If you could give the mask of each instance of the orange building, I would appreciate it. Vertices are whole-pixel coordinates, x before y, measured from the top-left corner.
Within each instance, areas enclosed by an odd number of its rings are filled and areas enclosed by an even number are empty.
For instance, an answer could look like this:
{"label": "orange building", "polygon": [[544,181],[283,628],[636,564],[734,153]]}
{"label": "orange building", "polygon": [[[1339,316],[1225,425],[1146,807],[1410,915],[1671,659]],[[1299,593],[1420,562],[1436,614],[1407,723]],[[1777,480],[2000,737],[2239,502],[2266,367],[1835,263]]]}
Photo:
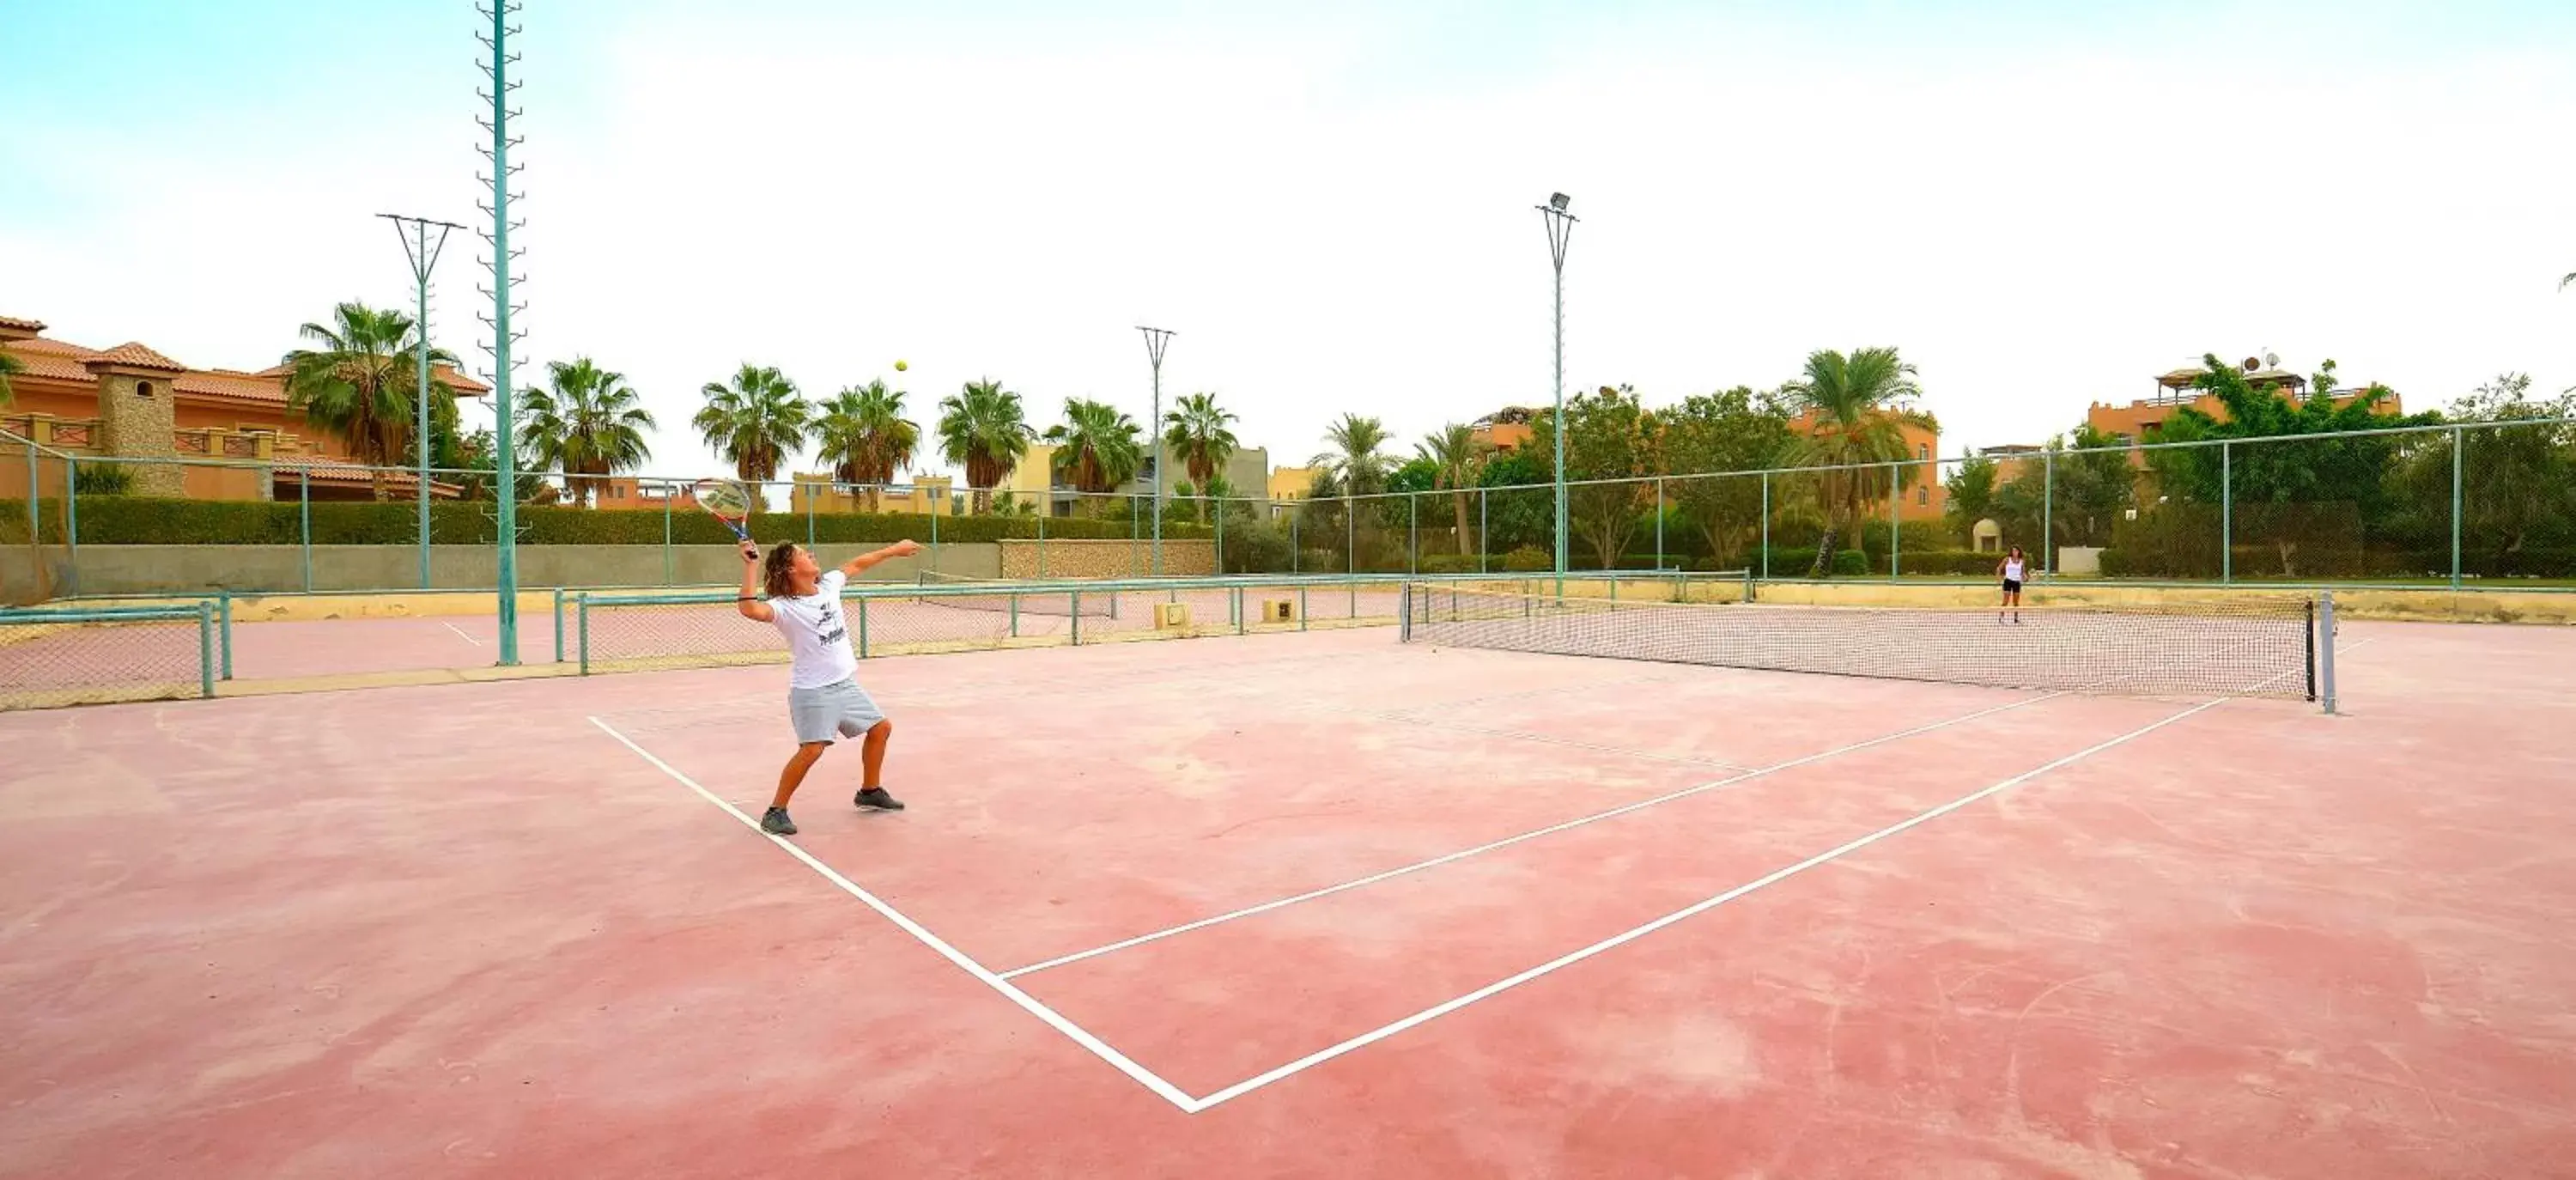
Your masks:
{"label": "orange building", "polygon": [[[1901,521],[1941,519],[1947,507],[1947,492],[1939,462],[1939,431],[1910,425],[1899,426],[1908,453],[1905,476],[1910,482],[1904,487],[1897,514]],[[1812,411],[1792,417],[1789,426],[1792,432],[1801,436],[1813,433],[1815,420]]]}
{"label": "orange building", "polygon": [[[2194,382],[2205,370],[2187,367],[2157,376],[2155,394],[2123,405],[2095,402],[2087,409],[2086,422],[2094,430],[2129,448],[2157,441],[2161,429],[2179,408],[2189,407],[2220,421],[2229,420],[2228,410],[2215,395],[2194,389]],[[2294,401],[2306,396],[2309,379],[2250,358],[2240,364],[2248,384],[2257,390],[2284,393]],[[2370,387],[2366,382],[2332,393],[2332,402],[2346,405]],[[2380,409],[2389,414],[2403,414],[2401,401],[2392,390]],[[2132,464],[2144,467],[2144,453],[2132,451]]]}
{"label": "orange building", "polygon": [[[374,495],[374,476],[350,459],[345,440],[312,427],[288,408],[284,365],[253,371],[192,368],[134,341],[102,350],[45,337],[43,322],[0,316],[0,346],[19,361],[25,371],[10,380],[14,399],[0,410],[0,430],[76,458],[163,459],[199,462],[99,464],[131,473],[131,493],[207,499],[294,499],[309,468],[312,499],[369,499]],[[0,486],[14,491],[27,487],[26,458],[21,447],[0,446]],[[482,396],[489,388],[441,365],[436,374],[462,396]],[[39,461],[37,476],[43,495],[63,494],[62,464]],[[413,477],[395,472],[386,482],[408,496]],[[432,496],[455,497],[458,487],[432,480]]]}
{"label": "orange building", "polygon": [[1510,406],[1475,421],[1470,425],[1474,439],[1482,447],[1501,452],[1511,452],[1528,443],[1534,436],[1533,421],[1539,412],[1526,407]]}

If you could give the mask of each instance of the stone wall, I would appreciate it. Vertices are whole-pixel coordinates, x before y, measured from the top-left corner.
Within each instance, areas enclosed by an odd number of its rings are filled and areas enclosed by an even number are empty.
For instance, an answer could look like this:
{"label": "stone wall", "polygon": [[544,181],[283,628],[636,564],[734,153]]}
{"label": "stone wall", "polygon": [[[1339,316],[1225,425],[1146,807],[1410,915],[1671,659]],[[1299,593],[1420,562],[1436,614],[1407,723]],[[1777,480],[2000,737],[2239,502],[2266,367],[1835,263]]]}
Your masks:
{"label": "stone wall", "polygon": [[[113,370],[100,375],[100,408],[106,452],[120,458],[176,458],[174,392],[166,374],[139,375]],[[138,495],[177,496],[183,493],[184,470],[175,464],[118,463],[101,465],[131,473],[130,493]]]}

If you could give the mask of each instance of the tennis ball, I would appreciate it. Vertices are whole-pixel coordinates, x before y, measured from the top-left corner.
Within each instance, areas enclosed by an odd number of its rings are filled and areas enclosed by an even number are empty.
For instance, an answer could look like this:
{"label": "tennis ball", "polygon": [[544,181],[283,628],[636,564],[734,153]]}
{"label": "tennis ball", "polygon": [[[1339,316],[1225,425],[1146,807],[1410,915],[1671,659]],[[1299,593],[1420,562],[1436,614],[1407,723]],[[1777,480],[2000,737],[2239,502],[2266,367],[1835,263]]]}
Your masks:
{"label": "tennis ball", "polygon": [[894,363],[894,369],[899,372],[907,370],[908,366],[907,361],[899,360]]}

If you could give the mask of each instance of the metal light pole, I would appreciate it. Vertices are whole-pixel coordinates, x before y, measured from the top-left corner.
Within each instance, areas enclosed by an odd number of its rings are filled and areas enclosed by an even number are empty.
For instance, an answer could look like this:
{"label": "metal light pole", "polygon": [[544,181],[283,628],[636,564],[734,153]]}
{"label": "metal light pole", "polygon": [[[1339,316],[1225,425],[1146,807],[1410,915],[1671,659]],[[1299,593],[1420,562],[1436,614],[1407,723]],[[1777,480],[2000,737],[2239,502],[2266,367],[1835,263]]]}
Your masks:
{"label": "metal light pole", "polygon": [[1547,204],[1537,207],[1543,216],[1548,235],[1555,277],[1554,330],[1554,416],[1551,429],[1554,437],[1554,566],[1557,594],[1562,597],[1568,565],[1568,494],[1565,475],[1565,452],[1566,424],[1563,414],[1563,271],[1571,225],[1577,220],[1566,210],[1570,200],[1564,193],[1554,193]]}
{"label": "metal light pole", "polygon": [[[424,591],[431,588],[430,513],[429,509],[431,416],[429,406],[430,376],[429,296],[430,278],[449,232],[464,226],[392,214],[378,215],[395,223],[416,283],[417,378],[417,410],[416,427],[419,584]],[[425,231],[434,226],[442,231],[434,244],[428,239]],[[409,237],[400,231],[410,229]]]}
{"label": "metal light pole", "polygon": [[1159,373],[1168,340],[1175,332],[1140,325],[1139,330],[1144,333],[1153,371],[1152,417],[1149,422],[1149,430],[1154,440],[1153,526],[1151,556],[1151,574],[1158,577],[1164,573],[1161,547],[1162,533],[1163,491],[1166,480],[1162,426],[1160,416]]}
{"label": "metal light pole", "polygon": [[512,383],[518,362],[512,358],[512,345],[526,333],[512,329],[513,293],[512,261],[525,251],[510,246],[510,232],[523,224],[510,220],[511,178],[525,166],[511,164],[508,151],[522,141],[510,134],[510,122],[519,112],[507,104],[523,83],[510,79],[508,68],[520,59],[508,49],[508,39],[521,30],[507,22],[523,5],[517,0],[489,0],[478,10],[491,21],[489,35],[478,33],[478,38],[490,51],[490,60],[480,65],[490,82],[488,118],[478,120],[490,133],[490,145],[478,148],[490,162],[488,202],[482,205],[493,223],[489,233],[479,231],[492,249],[485,266],[491,274],[492,311],[483,319],[491,326],[495,423],[496,543],[498,665],[518,665],[517,622],[515,415],[512,402]]}

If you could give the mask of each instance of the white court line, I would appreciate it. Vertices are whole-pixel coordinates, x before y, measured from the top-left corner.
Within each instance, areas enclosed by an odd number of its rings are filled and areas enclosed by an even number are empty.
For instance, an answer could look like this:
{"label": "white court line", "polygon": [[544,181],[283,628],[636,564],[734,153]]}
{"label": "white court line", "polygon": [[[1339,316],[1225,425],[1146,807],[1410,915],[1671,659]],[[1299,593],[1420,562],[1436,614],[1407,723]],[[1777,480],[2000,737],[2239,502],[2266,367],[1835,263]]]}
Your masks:
{"label": "white court line", "polygon": [[1312,1067],[1589,958],[1833,860],[2059,768],[2191,716],[2233,698],[2221,697],[2196,705],[2152,723],[1943,804],[1556,959],[1344,1041],[1199,1099],[1197,1109],[1204,1110]]}
{"label": "white court line", "polygon": [[442,622],[442,625],[470,644],[477,646],[482,646],[479,640],[457,628],[454,624]]}
{"label": "white court line", "polygon": [[[1200,1102],[987,969],[787,839],[759,834],[971,975],[1183,1111],[1195,1114]],[[590,722],[679,783],[759,833],[757,821],[595,717]]]}
{"label": "white court line", "polygon": [[1808,764],[2068,695],[2061,692],[2029,698],[1850,744],[1705,783],[1343,883],[1252,906],[1003,972],[998,977],[1005,980],[1079,961],[1396,878],[1481,854]]}

